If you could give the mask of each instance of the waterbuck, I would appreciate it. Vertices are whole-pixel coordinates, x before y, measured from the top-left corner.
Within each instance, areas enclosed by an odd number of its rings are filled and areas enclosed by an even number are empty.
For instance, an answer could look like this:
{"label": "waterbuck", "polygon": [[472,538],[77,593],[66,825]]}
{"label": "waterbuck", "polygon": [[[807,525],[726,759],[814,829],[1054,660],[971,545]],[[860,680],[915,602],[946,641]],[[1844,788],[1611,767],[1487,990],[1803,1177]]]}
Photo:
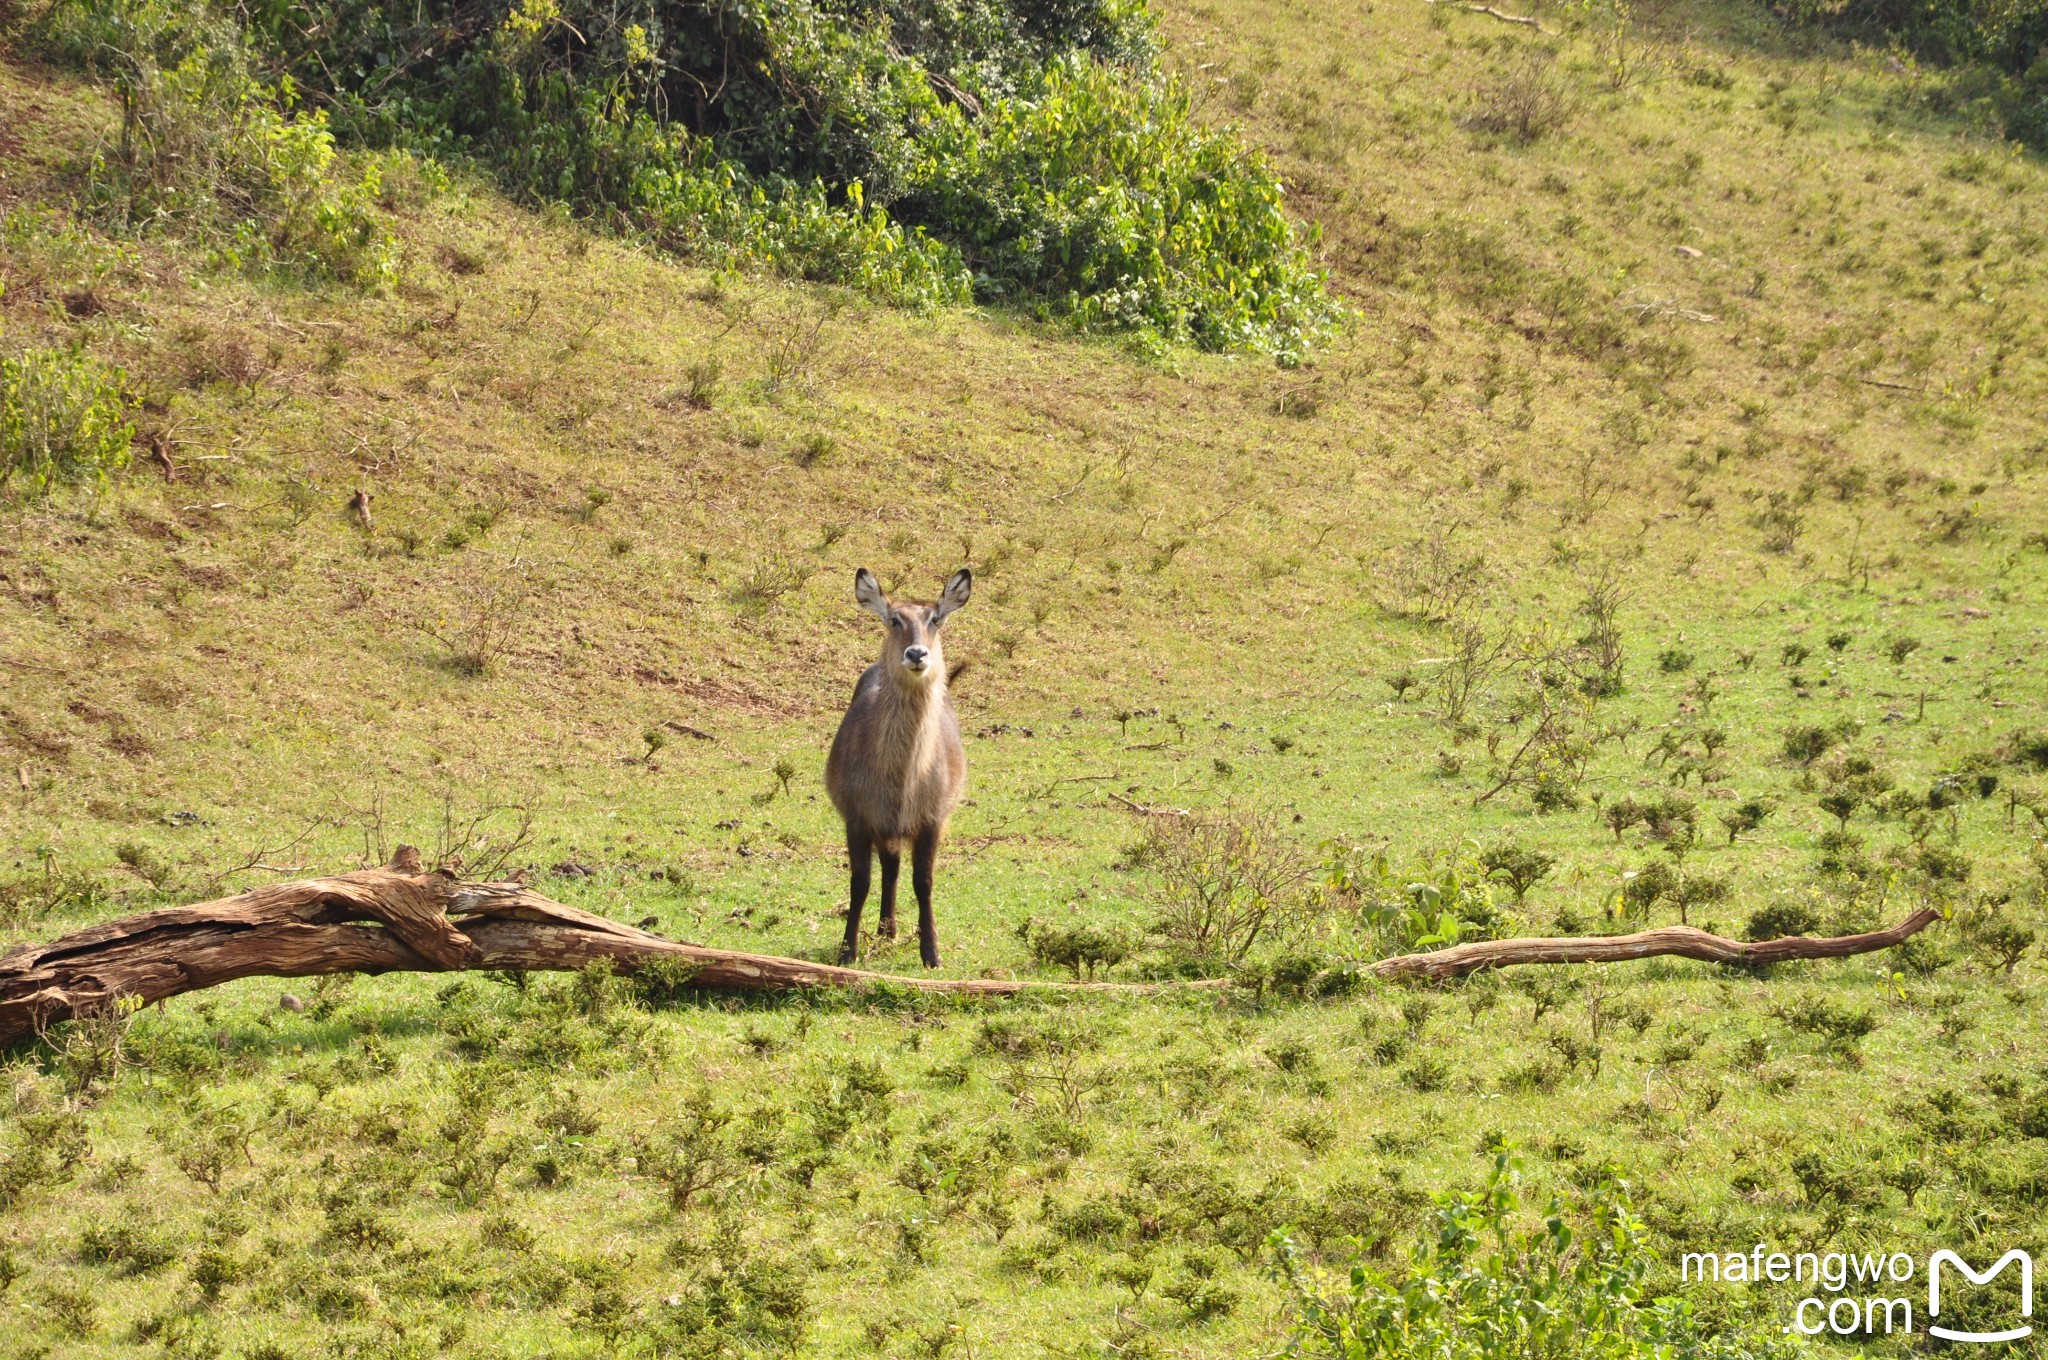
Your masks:
{"label": "waterbuck", "polygon": [[880,935],[892,939],[896,936],[895,901],[902,849],[909,845],[919,916],[920,955],[926,968],[940,964],[932,902],[933,866],[940,838],[965,789],[966,765],[957,718],[950,697],[940,635],[944,621],[970,599],[971,575],[965,568],[953,575],[934,605],[896,604],[887,599],[872,572],[861,567],[854,581],[858,604],[879,616],[889,630],[880,660],[862,674],[833,743],[824,774],[829,795],[844,820],[851,871],[850,902],[839,962],[849,965],[857,957],[861,916],[870,885],[871,854],[881,860]]}

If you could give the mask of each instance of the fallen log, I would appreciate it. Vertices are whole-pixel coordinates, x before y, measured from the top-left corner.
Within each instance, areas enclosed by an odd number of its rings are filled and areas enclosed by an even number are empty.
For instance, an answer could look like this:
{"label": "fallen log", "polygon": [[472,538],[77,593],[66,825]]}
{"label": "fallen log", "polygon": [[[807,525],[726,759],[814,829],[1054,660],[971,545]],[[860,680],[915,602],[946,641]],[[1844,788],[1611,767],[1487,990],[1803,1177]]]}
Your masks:
{"label": "fallen log", "polygon": [[[260,886],[227,898],[157,911],[96,925],[45,944],[20,946],[0,958],[0,1048],[39,1035],[55,1023],[121,1003],[146,1004],[245,977],[462,970],[573,971],[603,959],[627,973],[664,959],[684,966],[691,986],[723,991],[776,991],[885,984],[931,993],[1008,997],[1031,989],[1157,991],[1158,985],[1003,979],[941,979],[883,974],[790,958],[724,950],[678,942],[552,900],[519,882],[471,883],[442,872],[423,872],[416,853],[405,847],[390,867]],[[1443,979],[1514,964],[1604,962],[1673,955],[1715,962],[1759,964],[1791,959],[1839,957],[1890,948],[1939,917],[1925,909],[1889,930],[1844,937],[1740,943],[1680,925],[1625,936],[1487,941],[1376,961],[1368,970],[1379,978]],[[1225,980],[1169,986],[1228,986]]]}
{"label": "fallen log", "polygon": [[1449,979],[1484,969],[1525,964],[1594,963],[1617,962],[1660,956],[1674,956],[1722,964],[1760,966],[1784,961],[1844,957],[1895,947],[1942,917],[1938,908],[1924,908],[1891,928],[1854,935],[1816,938],[1797,936],[1758,942],[1736,941],[1685,925],[1666,926],[1623,936],[1591,937],[1525,938],[1475,942],[1428,953],[1391,957],[1370,965],[1372,973],[1383,978]]}
{"label": "fallen log", "polygon": [[924,991],[1005,996],[1037,984],[1019,980],[901,978],[785,957],[757,955],[680,943],[552,900],[521,883],[470,883],[440,872],[421,872],[416,853],[406,848],[390,867],[261,886],[227,898],[151,912],[87,928],[46,944],[22,946],[0,957],[0,1046],[18,1043],[54,1023],[122,1001],[143,1004],[250,976],[301,977],[347,972],[479,970],[573,971],[604,958],[626,973],[659,959],[672,959],[691,969],[690,984],[710,990],[773,990],[859,986],[883,981]]}

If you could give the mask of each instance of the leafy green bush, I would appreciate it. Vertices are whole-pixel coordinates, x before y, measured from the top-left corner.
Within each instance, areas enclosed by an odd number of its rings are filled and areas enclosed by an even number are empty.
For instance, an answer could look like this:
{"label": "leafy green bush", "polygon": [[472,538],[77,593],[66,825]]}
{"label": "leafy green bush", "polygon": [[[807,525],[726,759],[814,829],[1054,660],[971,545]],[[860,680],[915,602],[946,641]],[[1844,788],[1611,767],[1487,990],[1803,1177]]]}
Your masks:
{"label": "leafy green bush", "polygon": [[1785,732],[1783,748],[1786,758],[1805,764],[1810,764],[1833,747],[1837,739],[1836,734],[1825,728],[1815,725],[1789,727]]}
{"label": "leafy green bush", "polygon": [[1522,905],[1530,888],[1550,874],[1556,865],[1556,857],[1510,842],[1506,842],[1489,848],[1479,856],[1478,865],[1489,877],[1504,880],[1514,894],[1517,906]]}
{"label": "leafy green bush", "polygon": [[1745,928],[1745,937],[1753,942],[1816,934],[1822,926],[1819,914],[1810,903],[1796,899],[1782,899],[1768,903],[1752,915]]}
{"label": "leafy green bush", "polygon": [[1284,215],[1281,185],[1257,154],[1233,134],[1205,132],[1194,123],[1186,92],[1173,81],[1133,81],[1128,70],[1075,57],[1050,67],[1034,99],[997,102],[976,123],[947,108],[931,185],[909,203],[960,240],[985,298],[1021,293],[1091,329],[1139,328],[1210,349],[1246,348],[1297,357],[1332,320],[1322,283]]}
{"label": "leafy green bush", "polygon": [[1494,901],[1489,869],[1480,861],[1480,848],[1467,841],[1440,855],[1422,855],[1404,872],[1384,852],[1333,842],[1324,844],[1326,887],[1335,897],[1356,903],[1359,924],[1373,933],[1378,956],[1455,945],[1461,942],[1496,938],[1508,924],[1507,916]]}
{"label": "leafy green bush", "polygon": [[37,44],[46,54],[114,75],[123,115],[118,138],[96,153],[90,167],[91,205],[102,216],[135,231],[178,230],[205,234],[224,265],[260,269],[280,267],[360,286],[380,286],[396,273],[397,245],[377,211],[383,172],[373,159],[344,174],[325,111],[299,112],[297,87],[290,77],[265,85],[255,73],[261,63],[235,28],[197,8],[182,8],[175,0],[67,0],[51,7],[36,27]]}
{"label": "leafy green bush", "polygon": [[1679,876],[1672,866],[1663,861],[1653,861],[1625,876],[1618,894],[1624,916],[1645,918],[1658,900],[1676,895],[1679,884]]}
{"label": "leafy green bush", "polygon": [[[1273,1234],[1276,1273],[1289,1291],[1293,1312],[1289,1355],[1363,1360],[1424,1355],[1444,1360],[1530,1360],[1654,1360],[1676,1354],[1733,1356],[1746,1353],[1736,1340],[1705,1338],[1686,1303],[1674,1298],[1646,1299],[1645,1277],[1652,1263],[1624,1181],[1603,1179],[1577,1207],[1552,1198],[1539,1227],[1521,1226],[1520,1159],[1502,1149],[1483,1189],[1440,1197],[1437,1237],[1420,1242],[1403,1267],[1385,1270],[1362,1255],[1352,1259],[1346,1280],[1330,1283],[1308,1269],[1285,1233]],[[1569,1224],[1573,1217],[1584,1222],[1583,1236]]]}
{"label": "leafy green bush", "polygon": [[[1184,91],[1158,68],[1143,0],[1066,0],[1050,5],[903,0],[862,8],[815,0],[627,0],[485,0],[264,0],[241,9],[247,30],[230,29],[186,0],[57,0],[42,34],[46,51],[89,65],[117,51],[124,82],[148,90],[114,167],[134,217],[168,198],[158,180],[233,181],[248,201],[282,220],[301,196],[236,169],[247,130],[289,162],[281,178],[301,187],[329,133],[326,122],[289,113],[295,81],[314,93],[346,139],[480,162],[517,195],[571,203],[600,222],[699,257],[851,286],[902,305],[929,307],[981,299],[1022,303],[1087,329],[1136,329],[1210,348],[1249,348],[1292,360],[1334,323],[1334,303],[1284,212],[1279,180],[1239,135],[1200,128]],[[344,185],[328,191],[326,217],[298,213],[287,235],[346,236],[359,193]],[[275,89],[252,85],[250,69],[284,70]],[[208,148],[206,155],[159,156],[173,143]]]}
{"label": "leafy green bush", "polygon": [[110,474],[126,466],[135,431],[128,419],[125,373],[72,350],[42,349],[0,361],[0,489],[10,486],[17,478],[34,494],[44,494],[61,484],[103,484]]}
{"label": "leafy green bush", "polygon": [[2048,63],[2041,54],[2048,48],[2048,6],[2005,0],[1790,0],[1777,10],[1795,23],[1831,28],[1853,37],[1899,43],[1923,60],[1962,69],[1961,93],[1983,99],[1995,111],[2008,134],[2037,148],[2048,142]]}
{"label": "leafy green bush", "polygon": [[1796,1031],[1818,1035],[1837,1048],[1850,1048],[1877,1028],[1882,1022],[1875,1012],[1840,1002],[1818,994],[1806,994],[1772,1007],[1771,1013]]}

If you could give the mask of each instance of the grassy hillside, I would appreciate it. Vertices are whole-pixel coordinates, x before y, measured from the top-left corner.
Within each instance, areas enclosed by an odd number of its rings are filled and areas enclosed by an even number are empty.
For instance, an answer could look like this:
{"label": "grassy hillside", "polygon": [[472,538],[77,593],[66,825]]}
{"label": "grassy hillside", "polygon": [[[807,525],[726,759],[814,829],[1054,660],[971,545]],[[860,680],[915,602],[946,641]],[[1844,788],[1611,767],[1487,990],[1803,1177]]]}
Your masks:
{"label": "grassy hillside", "polygon": [[[110,90],[18,59],[0,63],[0,357],[69,345],[123,370],[139,404],[137,457],[103,489],[12,494],[0,543],[0,898],[12,938],[382,855],[403,840],[476,870],[523,868],[559,898],[706,943],[823,957],[836,941],[846,868],[819,776],[839,707],[880,641],[850,596],[857,565],[914,598],[971,564],[977,595],[949,629],[973,784],[938,871],[946,975],[1057,974],[1017,932],[1023,921],[1130,931],[1129,977],[1170,968],[1133,804],[1271,812],[1333,884],[1305,950],[1321,968],[1401,946],[1408,883],[1428,878],[1479,930],[1611,930],[1679,919],[1674,899],[1620,895],[1653,864],[1697,886],[1692,923],[1856,928],[1938,897],[1958,915],[1909,953],[1753,975],[1663,964],[1416,992],[1005,1006],[642,1004],[604,980],[363,979],[278,1010],[279,984],[242,983],[134,1018],[115,1072],[102,1026],[17,1057],[5,1137],[6,1341],[22,1353],[401,1354],[1249,1354],[1281,1345],[1289,1316],[1260,1244],[1278,1226],[1335,1264],[1348,1234],[1397,1256],[1442,1190],[1478,1183],[1496,1134],[1527,1151],[1533,1202],[1620,1170],[1660,1251],[2021,1245],[2041,1254],[2040,960],[1997,953],[2042,917],[2044,489],[2042,167],[1973,127],[1941,72],[1788,34],[1746,5],[1651,15],[1537,8],[1543,32],[1451,5],[1167,5],[1164,48],[1212,123],[1238,122],[1273,156],[1351,314],[1347,330],[1301,366],[1092,338],[1000,310],[893,311],[852,293],[690,267],[408,159],[386,162],[374,207],[397,247],[386,286],[294,283],[226,261],[219,240],[93,212],[91,156],[119,144]],[[1584,596],[1618,589],[1619,686],[1530,683],[1587,664]],[[1490,788],[1552,709],[1576,776]],[[1478,881],[1474,856],[1512,843],[1556,860],[1525,900]],[[1703,1318],[1778,1328],[1793,1293],[1695,1290]],[[1461,641],[1550,657],[1478,671],[1462,716],[1446,691]],[[710,1148],[716,1186],[677,1209],[661,1176],[681,1148]],[[1756,800],[1768,814],[1737,840],[1719,819]],[[913,948],[876,942],[877,967],[913,969]],[[1624,799],[1651,809],[1617,833],[1604,815]]]}

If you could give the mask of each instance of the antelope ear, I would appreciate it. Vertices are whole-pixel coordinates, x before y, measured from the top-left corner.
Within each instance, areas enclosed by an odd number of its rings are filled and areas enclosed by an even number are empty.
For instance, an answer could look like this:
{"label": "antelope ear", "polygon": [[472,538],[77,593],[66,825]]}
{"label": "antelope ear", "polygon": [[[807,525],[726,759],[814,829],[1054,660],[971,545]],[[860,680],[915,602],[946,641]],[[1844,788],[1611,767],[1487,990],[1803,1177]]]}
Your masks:
{"label": "antelope ear", "polygon": [[878,581],[869,569],[863,567],[858,570],[855,579],[855,598],[863,608],[874,613],[886,623],[889,619],[892,611]]}
{"label": "antelope ear", "polygon": [[972,584],[971,572],[964,567],[949,580],[939,600],[934,607],[932,618],[935,624],[940,623],[951,614],[968,603]]}

